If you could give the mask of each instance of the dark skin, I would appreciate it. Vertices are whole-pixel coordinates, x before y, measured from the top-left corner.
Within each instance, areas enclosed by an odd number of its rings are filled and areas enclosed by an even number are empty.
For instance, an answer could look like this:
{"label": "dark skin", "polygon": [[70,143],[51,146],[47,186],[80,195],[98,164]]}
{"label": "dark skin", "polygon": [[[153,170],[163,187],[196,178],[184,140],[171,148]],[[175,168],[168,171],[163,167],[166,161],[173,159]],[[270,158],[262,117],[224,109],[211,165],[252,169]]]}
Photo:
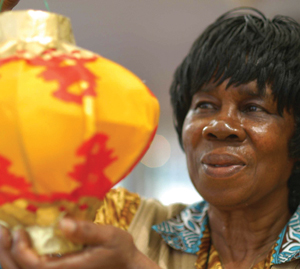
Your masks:
{"label": "dark skin", "polygon": [[[160,269],[155,263],[139,251],[134,244],[132,236],[127,232],[109,225],[97,225],[92,222],[69,219],[62,220],[59,227],[66,237],[75,242],[88,246],[82,251],[59,258],[52,258],[44,256],[38,256],[32,248],[28,235],[23,229],[18,230],[11,234],[8,229],[0,226],[0,263],[3,269],[55,269],[82,268],[86,269],[90,268],[105,269],[117,268],[128,269]],[[7,11],[13,8],[18,4],[19,0],[4,0],[2,11]]]}
{"label": "dark skin", "polygon": [[259,95],[256,86],[256,81],[236,87],[231,86],[226,91],[227,81],[220,85],[209,84],[194,95],[191,106],[184,123],[183,132],[183,143],[187,159],[189,173],[193,183],[197,190],[210,205],[208,212],[213,243],[219,254],[224,269],[244,268],[248,269],[266,257],[277,237],[289,219],[290,215],[288,205],[288,192],[287,182],[293,168],[295,161],[289,157],[288,148],[288,143],[294,132],[294,117],[285,110],[282,117],[277,113],[277,105],[268,87],[264,96]]}

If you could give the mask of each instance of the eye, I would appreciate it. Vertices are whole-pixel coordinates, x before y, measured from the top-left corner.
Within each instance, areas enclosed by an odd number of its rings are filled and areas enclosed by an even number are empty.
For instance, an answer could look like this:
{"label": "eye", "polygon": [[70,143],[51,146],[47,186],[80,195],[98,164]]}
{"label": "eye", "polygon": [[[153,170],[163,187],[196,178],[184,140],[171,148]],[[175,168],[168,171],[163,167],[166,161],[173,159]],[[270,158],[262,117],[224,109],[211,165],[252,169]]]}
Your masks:
{"label": "eye", "polygon": [[267,112],[264,108],[258,105],[254,104],[250,104],[246,106],[243,110],[243,112]]}
{"label": "eye", "polygon": [[208,102],[200,102],[196,105],[196,109],[205,110],[211,110],[215,108],[214,105]]}

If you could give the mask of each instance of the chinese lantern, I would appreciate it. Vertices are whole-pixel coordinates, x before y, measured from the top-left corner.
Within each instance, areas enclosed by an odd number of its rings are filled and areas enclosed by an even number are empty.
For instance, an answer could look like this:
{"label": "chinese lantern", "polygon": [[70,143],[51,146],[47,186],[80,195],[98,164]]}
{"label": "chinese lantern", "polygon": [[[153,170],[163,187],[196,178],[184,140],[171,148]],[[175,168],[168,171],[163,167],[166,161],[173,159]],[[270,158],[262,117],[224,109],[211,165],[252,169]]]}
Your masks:
{"label": "chinese lantern", "polygon": [[[69,20],[62,16],[47,12],[30,10],[22,11],[6,12],[0,15],[0,218],[4,224],[13,227],[20,224],[28,228],[29,233],[33,228],[51,226],[63,212],[77,217],[90,218],[108,190],[127,175],[141,158],[151,143],[158,123],[159,107],[157,100],[140,79],[120,65],[86,50],[76,47]],[[56,248],[52,246],[37,251],[42,254],[56,252]],[[59,253],[68,252],[76,247],[58,246]],[[52,235],[40,243],[45,245],[50,239],[55,241]]]}

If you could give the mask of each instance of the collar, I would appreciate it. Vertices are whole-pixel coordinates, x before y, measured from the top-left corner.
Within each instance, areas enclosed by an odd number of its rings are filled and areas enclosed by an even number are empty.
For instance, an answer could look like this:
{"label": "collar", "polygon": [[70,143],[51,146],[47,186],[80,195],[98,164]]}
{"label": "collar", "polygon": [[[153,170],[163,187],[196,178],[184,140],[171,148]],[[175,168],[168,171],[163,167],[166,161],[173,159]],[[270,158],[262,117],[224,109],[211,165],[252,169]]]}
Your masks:
{"label": "collar", "polygon": [[[171,247],[177,250],[192,254],[197,254],[201,247],[201,239],[202,241],[204,231],[208,228],[208,216],[207,212],[208,208],[208,204],[205,200],[187,207],[176,216],[159,224],[152,227],[156,232],[160,234],[164,241]],[[279,264],[288,262],[300,258],[300,205],[279,235],[274,247],[274,251],[272,257],[272,264]]]}
{"label": "collar", "polygon": [[204,202],[197,203],[187,207],[176,216],[168,220],[161,223],[162,224],[151,226],[155,231],[160,234],[164,241],[170,246],[175,249],[183,251],[183,252],[196,254],[199,250],[199,246],[201,245],[201,241],[204,232],[208,223],[208,218],[207,214],[208,204],[205,200]]}

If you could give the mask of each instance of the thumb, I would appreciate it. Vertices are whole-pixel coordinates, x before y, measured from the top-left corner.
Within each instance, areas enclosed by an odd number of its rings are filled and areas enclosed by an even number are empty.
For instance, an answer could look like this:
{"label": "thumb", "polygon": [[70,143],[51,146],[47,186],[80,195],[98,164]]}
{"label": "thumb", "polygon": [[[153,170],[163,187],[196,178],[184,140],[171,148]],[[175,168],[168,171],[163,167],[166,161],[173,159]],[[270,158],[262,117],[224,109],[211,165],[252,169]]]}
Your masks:
{"label": "thumb", "polygon": [[60,229],[66,237],[70,239],[72,242],[77,243],[92,245],[104,245],[110,241],[114,236],[116,228],[112,226],[106,225],[97,225],[92,222],[88,221],[79,221],[68,218],[65,218],[60,221],[59,226]]}

